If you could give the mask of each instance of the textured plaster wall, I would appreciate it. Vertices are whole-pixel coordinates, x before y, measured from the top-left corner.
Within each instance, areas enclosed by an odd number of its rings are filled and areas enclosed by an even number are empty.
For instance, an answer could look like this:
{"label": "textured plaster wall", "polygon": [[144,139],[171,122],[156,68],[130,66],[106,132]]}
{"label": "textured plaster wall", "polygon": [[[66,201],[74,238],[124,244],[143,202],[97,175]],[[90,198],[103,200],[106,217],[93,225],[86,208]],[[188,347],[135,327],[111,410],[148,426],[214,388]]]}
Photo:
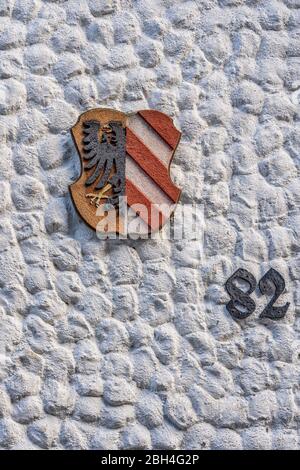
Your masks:
{"label": "textured plaster wall", "polygon": [[[300,73],[300,1],[210,0],[131,0],[0,0],[0,288],[0,444],[1,448],[131,449],[181,449],[299,448],[300,306],[300,198],[299,183],[300,151],[299,105]],[[102,241],[78,218],[69,200],[68,185],[79,177],[79,161],[68,130],[82,111],[99,106],[113,107],[126,112],[151,107],[170,114],[184,134],[172,167],[174,181],[183,188],[182,203],[196,202],[204,206],[205,232],[203,241]],[[234,322],[224,306],[228,300],[223,284],[238,267],[246,267],[258,279],[273,265],[285,277],[287,290],[280,303],[291,302],[287,316],[281,321],[261,320],[257,317],[269,298],[257,297],[257,312],[241,323]]]}

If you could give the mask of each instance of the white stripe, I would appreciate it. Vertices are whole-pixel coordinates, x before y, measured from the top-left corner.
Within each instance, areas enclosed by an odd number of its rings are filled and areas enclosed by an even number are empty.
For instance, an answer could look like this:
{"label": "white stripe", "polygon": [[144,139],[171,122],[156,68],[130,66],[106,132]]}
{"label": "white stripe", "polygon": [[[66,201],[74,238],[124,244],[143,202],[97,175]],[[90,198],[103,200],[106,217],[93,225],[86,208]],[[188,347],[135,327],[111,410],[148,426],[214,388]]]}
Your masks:
{"label": "white stripe", "polygon": [[168,168],[169,164],[172,154],[172,150],[156,132],[148,124],[139,114],[134,114],[129,116],[127,121],[127,125],[130,129],[151,151],[161,162],[165,166]]}
{"label": "white stripe", "polygon": [[126,179],[130,180],[137,188],[141,192],[154,204],[161,206],[161,211],[165,216],[169,217],[170,213],[171,206],[173,205],[173,202],[142,169],[127,153],[126,155]]}

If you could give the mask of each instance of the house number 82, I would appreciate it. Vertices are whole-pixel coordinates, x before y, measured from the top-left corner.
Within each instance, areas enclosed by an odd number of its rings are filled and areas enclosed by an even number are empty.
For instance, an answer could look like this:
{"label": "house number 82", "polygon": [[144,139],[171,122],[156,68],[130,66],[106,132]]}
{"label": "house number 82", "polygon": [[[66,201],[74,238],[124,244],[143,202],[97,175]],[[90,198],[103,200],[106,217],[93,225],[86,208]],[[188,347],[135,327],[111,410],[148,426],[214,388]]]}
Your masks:
{"label": "house number 82", "polygon": [[[256,305],[254,301],[250,296],[256,288],[257,283],[253,275],[245,269],[240,268],[228,279],[225,285],[226,290],[231,299],[226,305],[228,312],[236,319],[240,320],[246,318],[254,312]],[[260,315],[260,318],[269,318],[274,320],[284,318],[290,304],[288,301],[284,306],[275,307],[274,304],[285,289],[285,281],[279,272],[272,268],[259,280],[259,286],[260,292],[264,295],[272,295],[271,299]],[[235,282],[239,280],[245,281],[248,285],[248,289],[246,291],[239,288]]]}

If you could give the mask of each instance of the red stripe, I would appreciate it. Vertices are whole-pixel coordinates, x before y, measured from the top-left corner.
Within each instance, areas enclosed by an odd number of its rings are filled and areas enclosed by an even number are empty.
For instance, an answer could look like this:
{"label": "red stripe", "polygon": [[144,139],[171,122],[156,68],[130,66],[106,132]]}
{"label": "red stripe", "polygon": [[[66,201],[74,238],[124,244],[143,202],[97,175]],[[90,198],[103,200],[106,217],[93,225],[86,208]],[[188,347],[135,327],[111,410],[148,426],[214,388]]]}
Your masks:
{"label": "red stripe", "polygon": [[148,225],[152,230],[156,230],[160,228],[164,224],[166,219],[164,216],[143,193],[139,191],[136,187],[130,180],[126,179],[126,189],[127,203],[130,207],[135,204],[140,204],[144,205],[147,209],[147,215],[140,211],[139,215]]}
{"label": "red stripe", "polygon": [[150,110],[139,111],[139,113],[143,118],[160,136],[172,149],[175,149],[180,139],[181,134],[175,127],[171,118],[164,114],[158,111]]}
{"label": "red stripe", "polygon": [[128,153],[153,180],[175,203],[178,199],[181,191],[171,182],[169,175],[168,170],[137,137],[129,128],[127,128],[126,141],[126,150]]}

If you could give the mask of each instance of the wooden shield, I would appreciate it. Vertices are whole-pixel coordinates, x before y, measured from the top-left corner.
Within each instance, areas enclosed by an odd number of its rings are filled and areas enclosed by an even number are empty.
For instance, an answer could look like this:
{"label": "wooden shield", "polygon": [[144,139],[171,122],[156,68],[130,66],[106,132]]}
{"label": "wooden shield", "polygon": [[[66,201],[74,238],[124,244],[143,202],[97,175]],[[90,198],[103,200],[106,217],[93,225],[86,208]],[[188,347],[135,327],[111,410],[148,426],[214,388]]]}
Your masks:
{"label": "wooden shield", "polygon": [[[140,227],[140,232],[149,233],[159,230],[169,218],[180,196],[181,191],[174,184],[171,180],[169,170],[173,156],[180,139],[181,134],[175,127],[172,120],[166,114],[152,110],[145,110],[129,115],[110,109],[93,109],[82,114],[75,125],[71,130],[73,138],[81,160],[81,174],[79,179],[70,186],[71,195],[75,206],[80,215],[87,224],[98,231],[102,231],[101,223],[105,221],[111,210],[116,216],[115,233],[127,233],[128,212],[135,215],[135,221]],[[127,214],[120,210],[120,199],[126,201]],[[103,224],[103,232],[108,229]]]}

